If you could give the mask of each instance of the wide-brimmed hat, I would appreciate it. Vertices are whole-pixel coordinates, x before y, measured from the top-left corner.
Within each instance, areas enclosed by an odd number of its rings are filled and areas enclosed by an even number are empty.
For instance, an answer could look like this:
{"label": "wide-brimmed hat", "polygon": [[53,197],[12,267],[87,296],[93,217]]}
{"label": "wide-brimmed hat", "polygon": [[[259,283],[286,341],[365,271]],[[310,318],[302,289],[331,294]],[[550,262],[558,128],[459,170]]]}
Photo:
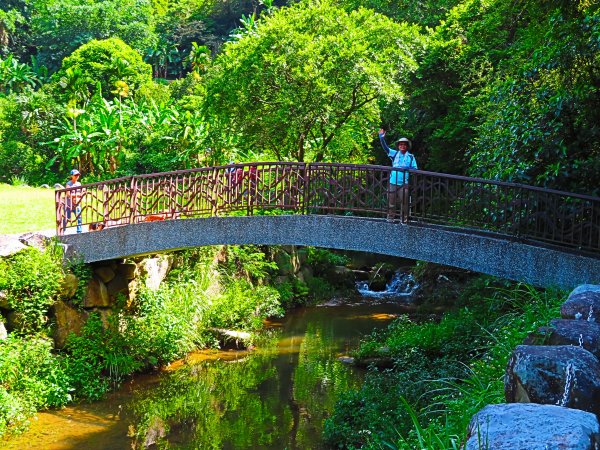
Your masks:
{"label": "wide-brimmed hat", "polygon": [[407,138],[403,137],[396,142],[396,146],[398,146],[398,144],[403,143],[401,142],[407,143],[409,149],[411,149],[412,145],[411,141]]}

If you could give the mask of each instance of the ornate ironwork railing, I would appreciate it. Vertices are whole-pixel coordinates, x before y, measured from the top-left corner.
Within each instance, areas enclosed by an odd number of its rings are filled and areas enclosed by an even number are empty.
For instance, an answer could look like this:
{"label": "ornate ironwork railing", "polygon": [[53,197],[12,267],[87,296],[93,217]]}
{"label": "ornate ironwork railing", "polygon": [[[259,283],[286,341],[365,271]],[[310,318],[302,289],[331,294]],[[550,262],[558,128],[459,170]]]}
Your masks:
{"label": "ornate ironwork railing", "polygon": [[436,224],[491,233],[598,254],[600,250],[600,198],[515,184],[422,171],[410,170],[408,187],[396,195],[397,201],[389,205],[390,173],[401,170],[389,167],[345,164],[275,162],[240,164],[135,176],[84,185],[80,187],[56,190],[56,215],[57,233],[61,235],[74,230],[91,230],[149,221],[231,215],[276,214],[325,214],[400,220],[416,224]]}

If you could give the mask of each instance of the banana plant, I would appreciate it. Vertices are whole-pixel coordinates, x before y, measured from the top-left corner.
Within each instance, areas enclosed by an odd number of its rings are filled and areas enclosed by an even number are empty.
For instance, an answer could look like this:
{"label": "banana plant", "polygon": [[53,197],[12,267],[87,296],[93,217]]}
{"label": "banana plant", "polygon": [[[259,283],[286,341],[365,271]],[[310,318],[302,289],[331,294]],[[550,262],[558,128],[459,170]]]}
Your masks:
{"label": "banana plant", "polygon": [[166,79],[170,71],[170,66],[181,62],[178,49],[175,44],[166,42],[160,42],[153,48],[148,50],[145,59],[147,62],[153,66],[154,77]]}
{"label": "banana plant", "polygon": [[192,42],[192,48],[189,55],[186,59],[190,66],[193,74],[194,73],[198,79],[201,74],[205,73],[207,70],[211,60],[211,55],[210,51],[207,46],[203,45],[199,45],[195,42]]}
{"label": "banana plant", "polygon": [[55,148],[57,153],[48,163],[46,167],[50,167],[58,160],[60,163],[60,167],[63,171],[75,164],[87,173],[95,174],[96,168],[91,152],[93,145],[92,141],[100,134],[93,131],[90,120],[73,120],[72,116],[76,113],[78,118],[82,114],[78,111],[67,112],[58,125],[52,127],[58,131],[58,136],[50,144]]}
{"label": "banana plant", "polygon": [[48,162],[48,167],[59,161],[60,167],[64,169],[77,162],[82,169],[91,174],[106,172],[114,173],[125,155],[130,127],[128,127],[125,118],[129,117],[129,104],[109,101],[97,95],[88,103],[86,109],[68,108],[62,120],[55,128],[58,135],[49,145],[56,149],[56,155]]}
{"label": "banana plant", "polygon": [[64,74],[60,79],[58,83],[59,85],[64,91],[69,101],[79,104],[85,104],[89,99],[90,95],[89,86],[93,81],[85,74],[81,68],[75,67],[70,67],[65,70]]}
{"label": "banana plant", "polygon": [[198,111],[188,111],[177,116],[178,120],[175,124],[175,132],[173,138],[178,148],[178,154],[179,158],[187,168],[194,166],[201,165],[206,162],[205,142],[208,135],[208,127],[204,118]]}
{"label": "banana plant", "polygon": [[19,93],[28,87],[33,88],[42,84],[40,80],[29,65],[19,63],[12,55],[8,55],[4,60],[0,59],[0,87],[6,95],[13,93]]}

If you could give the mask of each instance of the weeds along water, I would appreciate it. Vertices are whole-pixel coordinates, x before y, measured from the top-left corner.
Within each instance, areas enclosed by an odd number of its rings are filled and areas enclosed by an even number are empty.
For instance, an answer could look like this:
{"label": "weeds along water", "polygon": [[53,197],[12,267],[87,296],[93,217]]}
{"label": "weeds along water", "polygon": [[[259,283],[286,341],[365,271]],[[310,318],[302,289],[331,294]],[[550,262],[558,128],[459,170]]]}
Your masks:
{"label": "weeds along water", "polygon": [[502,402],[504,398],[503,376],[511,351],[530,333],[559,315],[559,307],[566,293],[552,290],[541,291],[522,284],[513,284],[486,277],[479,277],[466,286],[455,308],[436,318],[418,323],[405,316],[398,318],[384,331],[375,332],[361,342],[361,347],[353,354],[356,358],[376,361],[378,357],[393,360],[393,368],[371,367],[360,389],[344,393],[336,404],[335,412],[325,423],[325,437],[329,445],[343,448],[450,449],[459,448],[471,416],[485,405]]}

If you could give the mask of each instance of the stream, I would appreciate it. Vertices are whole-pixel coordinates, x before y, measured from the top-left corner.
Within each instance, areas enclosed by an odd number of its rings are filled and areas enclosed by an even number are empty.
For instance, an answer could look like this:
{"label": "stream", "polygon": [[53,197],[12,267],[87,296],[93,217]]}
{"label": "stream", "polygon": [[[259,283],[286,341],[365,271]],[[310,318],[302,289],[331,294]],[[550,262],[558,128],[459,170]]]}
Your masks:
{"label": "stream", "polygon": [[300,308],[290,312],[284,318],[266,323],[264,337],[255,349],[246,351],[232,350],[210,350],[194,352],[157,373],[135,376],[103,401],[70,406],[61,410],[42,412],[32,419],[30,429],[25,433],[1,444],[2,448],[13,450],[25,448],[50,450],[87,449],[173,448],[188,449],[322,449],[323,422],[331,412],[339,393],[360,385],[364,371],[344,363],[338,359],[357,347],[360,339],[374,330],[385,327],[398,315],[411,312],[410,295],[416,287],[410,276],[398,273],[388,284],[386,291],[373,293],[363,284],[357,284],[358,295],[350,299],[335,298],[319,306]]}

